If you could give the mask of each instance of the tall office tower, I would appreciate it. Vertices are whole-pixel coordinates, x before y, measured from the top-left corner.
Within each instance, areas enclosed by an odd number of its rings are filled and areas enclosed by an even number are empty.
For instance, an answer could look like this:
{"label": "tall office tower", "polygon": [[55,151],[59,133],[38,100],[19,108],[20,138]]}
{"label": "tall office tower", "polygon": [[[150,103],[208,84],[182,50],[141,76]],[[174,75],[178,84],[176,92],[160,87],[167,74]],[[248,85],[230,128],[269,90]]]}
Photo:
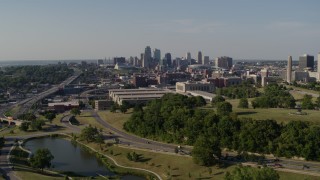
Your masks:
{"label": "tall office tower", "polygon": [[311,55],[304,54],[304,55],[299,57],[299,68],[300,70],[304,70],[306,68],[312,70],[314,69],[314,56],[309,56]]}
{"label": "tall office tower", "polygon": [[158,49],[154,49],[154,60],[158,62],[161,60],[161,51]]}
{"label": "tall office tower", "polygon": [[186,54],[186,59],[189,65],[190,63],[191,65],[191,54],[192,53],[188,52]]}
{"label": "tall office tower", "polygon": [[198,53],[198,62],[196,63],[201,64],[202,64],[202,52],[200,50]]}
{"label": "tall office tower", "polygon": [[292,56],[290,56],[288,57],[287,68],[287,82],[290,83],[291,83],[292,73]]}
{"label": "tall office tower", "polygon": [[139,66],[139,60],[137,56],[135,56],[134,59],[134,66]]}
{"label": "tall office tower", "polygon": [[320,81],[320,51],[318,54],[317,67],[318,77],[318,81]]}
{"label": "tall office tower", "polygon": [[143,67],[145,68],[149,68],[150,63],[152,55],[151,49],[150,46],[147,46],[145,49],[145,51],[143,59]]}
{"label": "tall office tower", "polygon": [[125,62],[125,57],[114,57],[114,65],[119,64],[124,64]]}
{"label": "tall office tower", "polygon": [[215,61],[215,65],[218,67],[226,69],[230,69],[232,66],[233,62],[232,58],[225,56],[221,57],[217,57]]}
{"label": "tall office tower", "polygon": [[163,64],[167,64],[168,67],[171,67],[172,65],[172,60],[171,53],[166,53],[165,55],[166,63]]}
{"label": "tall office tower", "polygon": [[203,65],[208,65],[209,63],[209,56],[203,56]]}
{"label": "tall office tower", "polygon": [[134,57],[130,56],[129,60],[129,64],[134,65]]}
{"label": "tall office tower", "polygon": [[269,69],[264,68],[266,69],[262,69],[261,72],[261,84],[263,87],[267,84],[268,70]]}
{"label": "tall office tower", "polygon": [[181,58],[176,58],[176,68],[180,68]]}

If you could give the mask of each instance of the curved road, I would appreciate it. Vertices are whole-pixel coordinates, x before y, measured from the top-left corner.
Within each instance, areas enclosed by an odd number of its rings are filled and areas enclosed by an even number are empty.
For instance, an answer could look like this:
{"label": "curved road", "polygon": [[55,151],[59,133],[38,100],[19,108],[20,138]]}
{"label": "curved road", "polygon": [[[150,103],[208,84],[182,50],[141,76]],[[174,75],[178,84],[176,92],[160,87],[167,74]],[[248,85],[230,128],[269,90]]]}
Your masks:
{"label": "curved road", "polygon": [[98,122],[106,128],[111,130],[112,131],[117,135],[120,136],[121,140],[126,142],[122,143],[122,144],[133,145],[139,147],[148,149],[153,150],[159,151],[170,152],[174,153],[175,148],[177,148],[177,145],[161,143],[161,142],[154,141],[147,139],[146,139],[129,134],[119,130],[115,128],[102,119],[95,111],[92,111],[93,116],[97,121]]}

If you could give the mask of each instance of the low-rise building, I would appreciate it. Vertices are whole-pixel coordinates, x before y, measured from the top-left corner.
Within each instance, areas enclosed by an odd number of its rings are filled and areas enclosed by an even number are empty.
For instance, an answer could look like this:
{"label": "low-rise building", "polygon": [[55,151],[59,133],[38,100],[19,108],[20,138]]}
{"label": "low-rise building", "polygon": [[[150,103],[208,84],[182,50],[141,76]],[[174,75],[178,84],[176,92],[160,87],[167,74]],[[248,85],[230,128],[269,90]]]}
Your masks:
{"label": "low-rise building", "polygon": [[173,93],[175,92],[168,89],[150,88],[146,88],[144,89],[117,89],[109,90],[109,95],[112,100],[116,103],[120,105],[125,101],[129,103],[130,104],[142,104],[154,99],[158,99],[162,97],[164,94],[169,93]]}
{"label": "low-rise building", "polygon": [[114,103],[112,100],[95,100],[95,110],[99,111],[100,110],[106,110],[110,108]]}
{"label": "low-rise building", "polygon": [[179,92],[196,91],[215,92],[215,85],[211,83],[203,82],[194,82],[188,81],[186,82],[177,82],[176,85],[176,91]]}
{"label": "low-rise building", "polygon": [[48,103],[48,109],[51,110],[55,110],[57,112],[64,112],[68,110],[71,110],[73,108],[78,108],[79,106],[79,102],[77,101],[70,101],[66,102],[60,102],[52,103]]}

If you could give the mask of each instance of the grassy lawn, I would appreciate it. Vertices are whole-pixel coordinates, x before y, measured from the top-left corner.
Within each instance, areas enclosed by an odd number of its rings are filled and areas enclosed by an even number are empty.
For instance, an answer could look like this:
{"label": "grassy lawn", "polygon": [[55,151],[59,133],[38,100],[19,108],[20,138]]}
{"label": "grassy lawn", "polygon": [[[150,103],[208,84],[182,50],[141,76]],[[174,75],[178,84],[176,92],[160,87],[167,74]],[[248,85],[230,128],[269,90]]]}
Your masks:
{"label": "grassy lawn", "polygon": [[290,173],[277,171],[280,176],[280,180],[319,180],[320,178],[320,177],[316,177],[307,175],[300,174]]}
{"label": "grassy lawn", "polygon": [[306,89],[298,87],[287,85],[285,86],[288,88],[292,88],[296,90],[304,91],[310,93],[319,94],[320,92],[319,91],[309,90],[311,89]]}
{"label": "grassy lawn", "polygon": [[[302,110],[302,112],[306,112],[308,114],[306,115],[292,115],[289,113],[293,113],[297,111],[293,109],[268,108],[270,109],[260,109],[258,108],[254,109],[250,106],[249,109],[245,109],[237,108],[239,101],[238,99],[233,99],[231,100],[226,100],[231,103],[233,107],[233,112],[237,113],[238,117],[241,118],[247,117],[259,120],[260,118],[261,120],[268,119],[273,119],[279,122],[287,123],[294,120],[301,120],[315,123],[320,124],[320,111],[314,110]],[[250,98],[249,101],[251,100]]]}
{"label": "grassy lawn", "polygon": [[25,170],[18,170],[20,171],[16,171],[17,176],[18,176],[22,179],[29,180],[30,178],[30,180],[34,179],[34,180],[38,179],[45,180],[63,180],[66,178],[62,177],[56,177],[48,176]]}
{"label": "grassy lawn", "polygon": [[[92,117],[92,113],[90,112],[82,112],[81,114],[76,116],[77,121],[79,121],[80,125],[90,124],[95,127],[100,128],[104,129],[102,128],[104,128],[101,124],[96,121],[94,117]],[[80,126],[80,128],[83,127],[85,126]]]}
{"label": "grassy lawn", "polygon": [[[164,153],[158,153],[150,151],[144,150],[130,149],[122,147],[116,146],[110,146],[112,147],[103,148],[103,153],[110,156],[116,160],[119,164],[132,167],[136,167],[150,170],[157,173],[164,179],[208,179],[223,180],[224,176],[227,171],[232,171],[237,165],[232,165],[216,166],[208,167],[200,166],[194,163],[191,157],[183,156],[178,156],[170,154]],[[313,180],[320,179],[317,177],[283,172],[279,172],[280,178],[282,180],[297,180],[304,179]],[[129,161],[127,158],[127,153],[131,153],[134,152],[140,155],[141,161],[137,162]],[[95,149],[100,149],[98,145],[94,144],[89,145]]]}
{"label": "grassy lawn", "polygon": [[123,125],[130,117],[133,110],[134,109],[130,109],[124,114],[125,113],[116,112],[118,113],[113,113],[109,111],[99,111],[98,114],[102,119],[109,123],[114,127],[122,131],[124,131],[123,129]]}
{"label": "grassy lawn", "polygon": [[[160,175],[164,179],[194,179],[199,178],[212,179],[223,179],[225,172],[232,170],[235,166],[220,167],[216,166],[210,167],[206,167],[200,166],[194,163],[191,157],[182,156],[178,156],[170,154],[162,153],[157,153],[149,151],[140,150],[134,149],[130,149],[117,146],[111,146],[104,150],[104,154],[108,155],[115,159],[118,163],[125,166],[136,167],[150,170],[155,172]],[[127,153],[131,153],[135,152],[140,155],[141,161],[137,162],[129,161],[127,158]],[[99,149],[97,145],[91,144],[89,145],[95,148],[95,149]],[[109,152],[113,152],[112,154]]]}

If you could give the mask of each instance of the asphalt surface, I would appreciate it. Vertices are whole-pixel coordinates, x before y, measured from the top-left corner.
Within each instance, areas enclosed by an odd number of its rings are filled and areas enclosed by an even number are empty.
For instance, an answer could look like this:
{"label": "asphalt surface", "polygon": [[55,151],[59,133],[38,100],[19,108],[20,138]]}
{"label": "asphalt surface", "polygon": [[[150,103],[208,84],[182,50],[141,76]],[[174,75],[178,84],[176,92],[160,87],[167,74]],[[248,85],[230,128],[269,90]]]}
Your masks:
{"label": "asphalt surface", "polygon": [[148,149],[152,150],[157,151],[169,152],[174,153],[175,147],[176,149],[178,145],[168,144],[163,143],[146,139],[129,134],[119,130],[115,128],[102,119],[95,111],[91,111],[93,116],[96,120],[98,122],[103,126],[113,132],[114,135],[119,138],[120,142],[118,143],[125,145],[132,146],[140,148]]}

